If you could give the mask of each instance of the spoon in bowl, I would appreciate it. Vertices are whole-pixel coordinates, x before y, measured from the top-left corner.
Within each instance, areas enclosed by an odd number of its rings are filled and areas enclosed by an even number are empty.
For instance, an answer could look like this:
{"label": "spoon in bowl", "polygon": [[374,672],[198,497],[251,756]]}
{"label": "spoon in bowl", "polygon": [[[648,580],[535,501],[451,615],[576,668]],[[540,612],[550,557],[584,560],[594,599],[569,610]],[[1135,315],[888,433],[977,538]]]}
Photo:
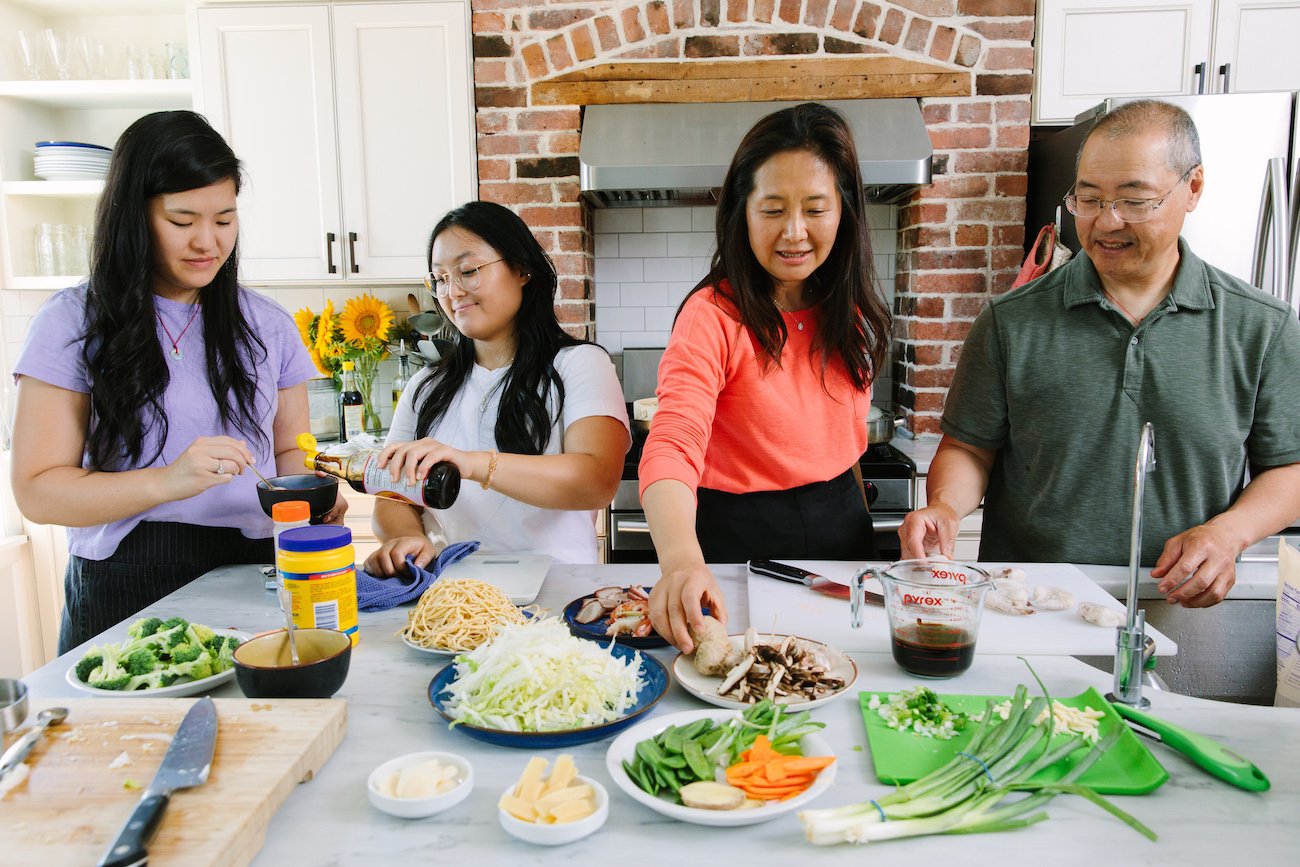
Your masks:
{"label": "spoon in bowl", "polygon": [[268,489],[274,491],[282,491],[288,489],[274,484],[258,471],[256,467],[251,464],[247,464],[248,468],[264,483],[265,483]]}
{"label": "spoon in bowl", "polygon": [[285,620],[292,663],[295,667],[301,664],[294,636],[295,626],[292,619],[291,608],[292,602],[289,590],[281,587],[278,591],[278,598]]}
{"label": "spoon in bowl", "polygon": [[0,778],[4,777],[7,773],[21,763],[28,755],[49,724],[58,725],[69,715],[69,709],[62,707],[45,708],[37,715],[35,724],[0,757]]}

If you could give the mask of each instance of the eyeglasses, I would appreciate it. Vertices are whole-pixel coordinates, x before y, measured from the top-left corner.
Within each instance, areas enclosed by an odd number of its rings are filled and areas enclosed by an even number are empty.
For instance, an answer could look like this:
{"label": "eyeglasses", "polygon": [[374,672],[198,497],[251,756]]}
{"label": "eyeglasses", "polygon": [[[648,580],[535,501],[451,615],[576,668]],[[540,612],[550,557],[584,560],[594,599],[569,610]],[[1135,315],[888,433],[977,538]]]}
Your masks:
{"label": "eyeglasses", "polygon": [[1073,193],[1067,194],[1063,199],[1070,214],[1085,218],[1093,218],[1099,215],[1104,207],[1109,207],[1114,215],[1124,223],[1140,223],[1150,220],[1155,212],[1199,164],[1195,164],[1184,173],[1170,190],[1162,196],[1154,198],[1126,198],[1111,200],[1106,200],[1091,196],[1079,196]]}
{"label": "eyeglasses", "polygon": [[449,294],[452,281],[467,292],[475,292],[479,286],[481,269],[493,264],[505,261],[504,259],[496,259],[471,268],[460,268],[450,274],[439,274],[432,272],[427,273],[424,278],[424,286],[439,298],[446,298]]}

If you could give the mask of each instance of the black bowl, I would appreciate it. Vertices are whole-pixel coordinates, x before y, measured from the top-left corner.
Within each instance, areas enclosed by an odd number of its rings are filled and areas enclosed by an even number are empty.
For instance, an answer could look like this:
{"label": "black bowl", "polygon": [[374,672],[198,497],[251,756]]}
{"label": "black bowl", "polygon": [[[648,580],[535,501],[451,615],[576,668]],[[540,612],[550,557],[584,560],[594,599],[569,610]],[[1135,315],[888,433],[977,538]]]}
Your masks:
{"label": "black bowl", "polygon": [[294,630],[300,662],[296,666],[292,664],[287,634],[283,629],[259,635],[238,646],[234,653],[236,680],[247,698],[329,698],[342,686],[348,674],[352,644],[349,635],[335,630],[308,628]]}
{"label": "black bowl", "polygon": [[271,490],[265,482],[257,482],[257,491],[260,504],[267,516],[271,516],[272,507],[275,503],[299,500],[307,502],[309,506],[311,523],[318,524],[333,507],[337,498],[338,479],[332,476],[322,477],[310,474],[280,476],[269,479],[270,483],[285,490]]}

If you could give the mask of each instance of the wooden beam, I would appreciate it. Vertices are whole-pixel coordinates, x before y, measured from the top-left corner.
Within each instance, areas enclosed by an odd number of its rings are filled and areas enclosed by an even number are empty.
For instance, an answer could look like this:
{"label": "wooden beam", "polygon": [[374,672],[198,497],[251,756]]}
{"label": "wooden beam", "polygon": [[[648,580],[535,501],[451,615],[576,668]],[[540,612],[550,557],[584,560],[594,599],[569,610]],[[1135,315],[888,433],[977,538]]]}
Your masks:
{"label": "wooden beam", "polygon": [[849,58],[823,58],[729,61],[685,61],[610,63],[571,72],[533,83],[530,89],[533,105],[572,105],[634,103],[725,102],[899,97],[962,96],[974,94],[972,73],[936,64],[885,55]]}

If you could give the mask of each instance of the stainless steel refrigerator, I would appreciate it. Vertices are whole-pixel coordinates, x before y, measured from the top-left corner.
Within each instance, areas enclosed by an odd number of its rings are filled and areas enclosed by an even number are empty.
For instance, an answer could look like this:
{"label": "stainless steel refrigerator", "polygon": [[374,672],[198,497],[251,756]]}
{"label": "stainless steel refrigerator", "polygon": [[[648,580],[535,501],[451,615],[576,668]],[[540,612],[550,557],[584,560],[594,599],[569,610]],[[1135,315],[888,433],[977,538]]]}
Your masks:
{"label": "stainless steel refrigerator", "polygon": [[[1206,181],[1204,193],[1195,211],[1188,215],[1182,235],[1200,258],[1286,301],[1293,309],[1300,310],[1300,268],[1295,261],[1300,254],[1300,94],[1293,92],[1160,97],[1187,110],[1194,120],[1200,136]],[[1032,232],[1060,217],[1062,242],[1077,252],[1079,247],[1072,216],[1064,210],[1062,199],[1074,182],[1075,159],[1082,142],[1098,118],[1131,98],[1114,98],[1076,117],[1076,124],[1042,139],[1031,157],[1026,229]]]}

